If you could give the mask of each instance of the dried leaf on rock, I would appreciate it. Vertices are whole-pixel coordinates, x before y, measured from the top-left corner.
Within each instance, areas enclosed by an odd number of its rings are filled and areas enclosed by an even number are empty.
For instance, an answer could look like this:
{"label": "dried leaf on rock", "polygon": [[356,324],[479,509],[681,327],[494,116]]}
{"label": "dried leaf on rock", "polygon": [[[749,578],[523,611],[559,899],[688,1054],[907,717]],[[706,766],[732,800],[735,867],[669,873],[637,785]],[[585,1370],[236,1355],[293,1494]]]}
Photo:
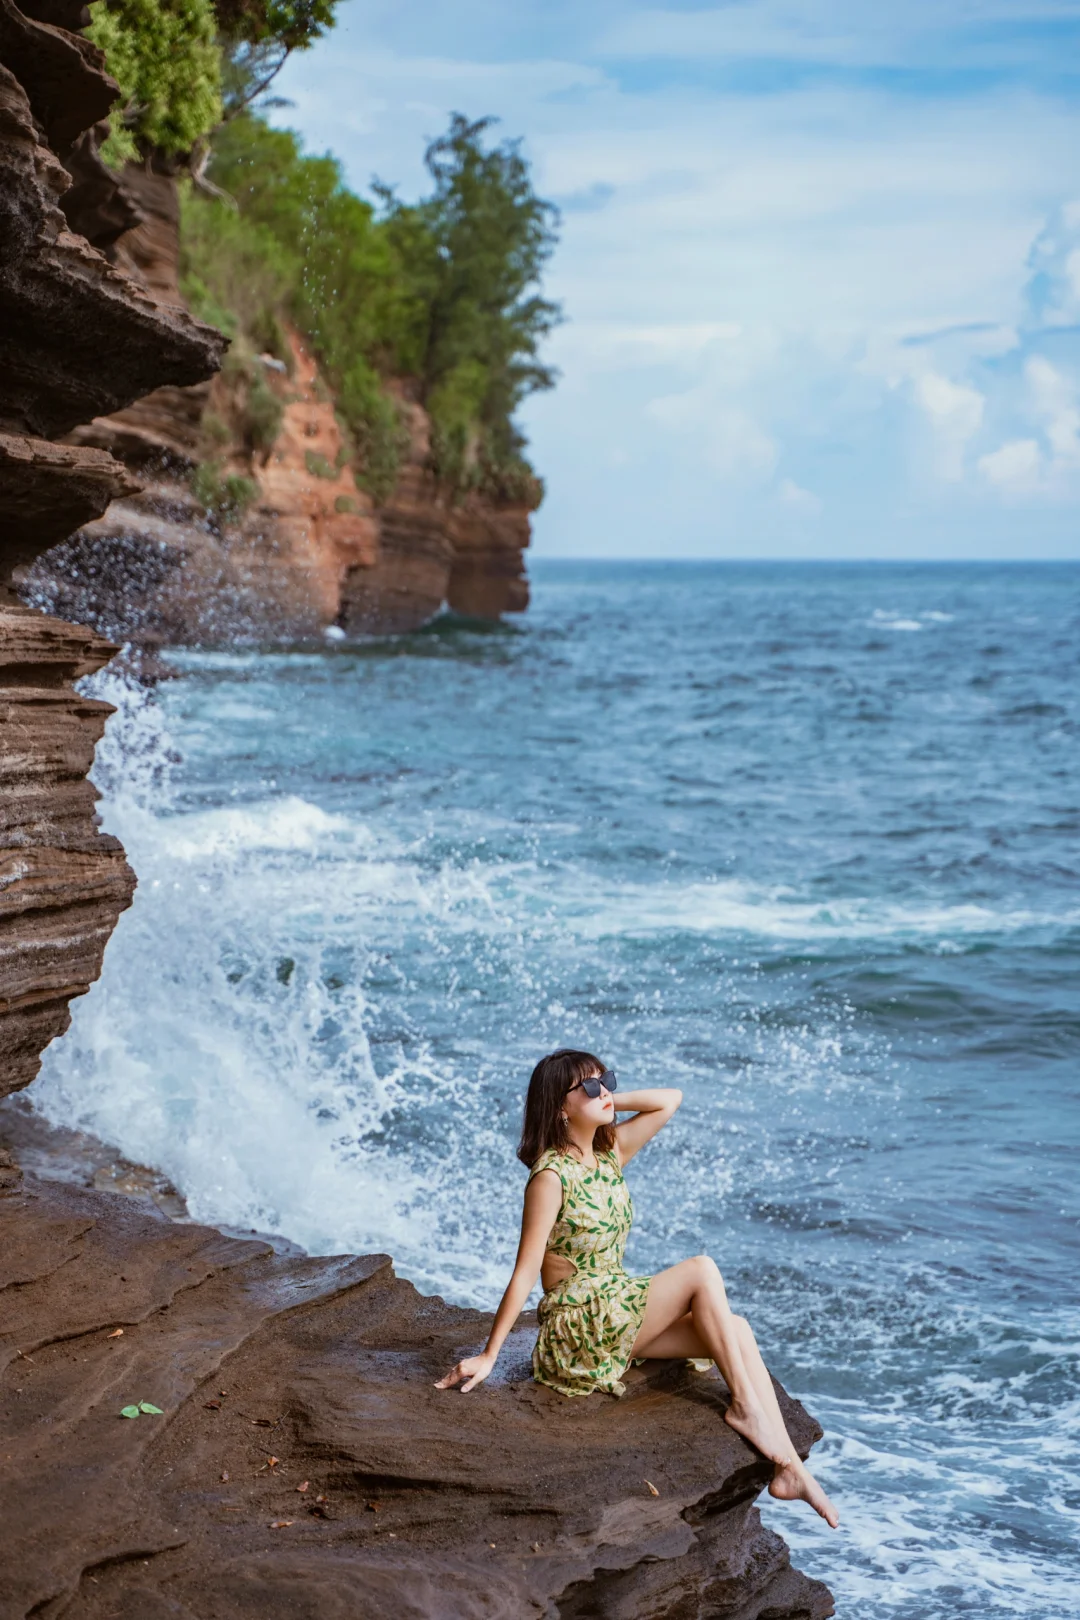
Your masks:
{"label": "dried leaf on rock", "polygon": [[112,1332],[107,1335],[107,1339],[116,1339],[124,1335],[124,1329],[121,1327]]}
{"label": "dried leaf on rock", "polygon": [[646,1479],[644,1482],[651,1495],[657,1497],[661,1494],[654,1484]]}
{"label": "dried leaf on rock", "polygon": [[296,1486],[297,1493],[305,1493],[308,1491],[310,1482],[308,1481],[304,1481]]}
{"label": "dried leaf on rock", "polygon": [[271,1523],[269,1527],[273,1529],[278,1529],[292,1526],[296,1522],[291,1520],[278,1520]]}

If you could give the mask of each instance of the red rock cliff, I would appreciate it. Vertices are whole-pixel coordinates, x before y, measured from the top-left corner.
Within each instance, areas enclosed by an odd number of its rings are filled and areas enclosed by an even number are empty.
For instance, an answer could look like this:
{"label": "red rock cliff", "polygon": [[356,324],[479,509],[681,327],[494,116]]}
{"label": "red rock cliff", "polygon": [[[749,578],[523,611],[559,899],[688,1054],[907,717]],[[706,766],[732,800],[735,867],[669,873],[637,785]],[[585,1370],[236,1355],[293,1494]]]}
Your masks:
{"label": "red rock cliff", "polygon": [[[123,497],[20,579],[28,600],[146,645],[168,642],[216,643],[313,637],[334,624],[357,633],[391,633],[421,626],[446,603],[462,614],[490,619],[527,607],[528,585],[522,557],[531,537],[529,507],[470,496],[453,502],[429,471],[429,421],[406,383],[395,388],[408,433],[402,469],[392,494],[378,509],[356,480],[329,392],[302,337],[292,332],[289,367],[267,355],[252,360],[246,378],[235,371],[199,388],[164,388],[73,433],[74,445],[107,450],[137,472],[143,488]],[[110,252],[159,301],[176,306],[179,242],[175,184],[169,175],[141,168],[125,171],[124,187],[138,203],[141,222],[118,237]],[[243,397],[253,388],[277,401],[279,421],[269,442],[253,445]]]}

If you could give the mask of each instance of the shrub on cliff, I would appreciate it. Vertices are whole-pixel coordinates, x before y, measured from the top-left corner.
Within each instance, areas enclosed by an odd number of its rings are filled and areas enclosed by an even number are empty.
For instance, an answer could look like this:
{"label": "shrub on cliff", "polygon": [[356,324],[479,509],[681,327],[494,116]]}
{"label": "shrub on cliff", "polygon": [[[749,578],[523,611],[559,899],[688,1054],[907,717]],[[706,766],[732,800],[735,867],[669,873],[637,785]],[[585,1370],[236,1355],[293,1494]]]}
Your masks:
{"label": "shrub on cliff", "polygon": [[222,113],[220,52],[217,43],[217,23],[211,0],[100,0],[92,6],[88,35],[105,53],[107,66],[121,88],[123,102],[112,112],[112,134],[102,153],[115,166],[151,147],[169,156],[187,152],[220,121]]}
{"label": "shrub on cliff", "polygon": [[523,456],[524,440],[512,417],[528,392],[551,386],[554,374],[537,358],[540,341],[558,318],[558,309],[535,290],[554,241],[555,211],[535,195],[517,142],[486,149],[487,120],[471,123],[456,115],[447,135],[428,147],[427,164],[435,183],[433,195],[417,204],[401,203],[388,186],[377,186],[380,210],[348,190],[334,158],[304,156],[296,136],[243,113],[217,133],[209,175],[236,203],[236,212],[223,202],[189,192],[183,201],[183,287],[195,311],[257,348],[272,323],[291,319],[309,339],[332,386],[357,454],[357,475],[378,501],[390,494],[406,440],[399,409],[382,384],[388,376],[413,378],[432,419],[432,469],[456,494],[475,488],[536,505],[540,487]]}
{"label": "shrub on cliff", "polygon": [[121,98],[111,114],[112,133],[101,154],[114,166],[154,153],[173,160],[190,158],[219,123],[262,96],[292,51],[307,48],[333,24],[336,0],[92,0],[87,34],[105,53],[108,68],[120,86]]}

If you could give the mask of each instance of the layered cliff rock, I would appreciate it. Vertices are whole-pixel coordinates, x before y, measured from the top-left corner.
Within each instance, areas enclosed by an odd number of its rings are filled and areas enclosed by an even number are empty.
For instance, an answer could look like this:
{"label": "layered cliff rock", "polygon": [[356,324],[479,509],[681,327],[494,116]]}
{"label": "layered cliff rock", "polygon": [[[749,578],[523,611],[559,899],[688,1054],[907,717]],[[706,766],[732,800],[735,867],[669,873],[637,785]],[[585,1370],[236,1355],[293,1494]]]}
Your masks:
{"label": "layered cliff rock", "polygon": [[[822,1620],[834,1611],[827,1589],[792,1569],[782,1540],[762,1526],[753,1503],[770,1470],[723,1422],[724,1385],[678,1362],[631,1370],[626,1398],[566,1401],[531,1381],[526,1354],[536,1325],[527,1318],[504,1352],[505,1368],[472,1395],[434,1390],[434,1379],[485,1336],[489,1318],[415,1293],[384,1256],[301,1258],[191,1224],[173,1225],[146,1203],[32,1179],[8,1166],[0,1219],[6,1465],[0,1492],[7,1555],[0,1578],[0,1613],[8,1620],[25,1616],[141,1620],[353,1620],[697,1620]],[[780,1392],[792,1437],[804,1455],[821,1432],[803,1409]],[[121,1409],[142,1401],[162,1411],[125,1419]]]}
{"label": "layered cliff rock", "polygon": [[[350,633],[393,633],[421,626],[445,604],[465,615],[493,619],[528,606],[528,585],[522,558],[530,540],[530,505],[471,494],[457,500],[432,476],[429,419],[407,383],[395,385],[404,438],[400,475],[386,500],[377,507],[358,481],[355,452],[341,429],[332,397],[302,336],[289,332],[287,357],[249,356],[206,387],[158,389],[129,408],[100,417],[71,434],[72,447],[104,450],[123,461],[141,482],[139,493],[121,492],[106,513],[18,577],[26,601],[91,624],[111,636],[149,646],[169,642],[211,644],[312,638],[334,625]],[[125,171],[122,188],[139,210],[139,224],[117,237],[109,250],[114,261],[139,279],[150,296],[170,307],[178,304],[179,213],[173,177],[151,164]]]}
{"label": "layered cliff rock", "polygon": [[411,629],[431,618],[444,603],[463,615],[495,620],[504,613],[524,611],[530,600],[523,557],[530,540],[530,508],[524,504],[500,503],[473,494],[456,501],[441,490],[430,472],[430,421],[421,406],[402,385],[398,390],[399,405],[407,430],[407,445],[396,487],[377,515],[378,550],[371,566],[350,569],[343,583],[337,621],[347,631],[385,633]]}
{"label": "layered cliff rock", "polygon": [[82,8],[71,0],[0,1],[0,768],[0,1095],[27,1084],[37,1071],[40,1052],[68,1023],[67,1003],[97,978],[106,941],[120,911],[129,903],[135,881],[118,844],[98,830],[87,773],[109,706],[75,694],[73,682],[101,666],[115,649],[92,631],[30,612],[16,601],[11,578],[42,552],[136,487],[128,468],[100,448],[53,441],[102,411],[114,411],[163,382],[186,387],[219,366],[225,340],[182,310],[164,308],[73,229],[60,205],[74,186],[61,157],[77,167],[81,150],[85,186],[78,202],[85,224],[94,229],[109,189],[90,186],[94,158],[82,135],[102,117],[117,93],[99,52],[78,34]]}
{"label": "layered cliff rock", "polygon": [[100,667],[116,649],[91,631],[17,607],[0,605],[0,1060],[0,1095],[28,1084],[36,1076],[42,1049],[69,1025],[69,998],[85,992],[99,973],[104,949],[119,912],[130,903],[135,881],[118,841],[99,832],[94,809],[96,794],[86,775],[111,706],[77,695],[71,683]]}
{"label": "layered cliff rock", "polygon": [[293,333],[289,370],[269,356],[255,360],[261,393],[276,403],[274,438],[263,452],[243,448],[246,378],[227,373],[200,388],[158,390],[125,410],[90,424],[73,434],[79,446],[107,449],[137,472],[141,484],[21,577],[27,599],[149,648],[162,643],[237,644],[253,640],[311,638],[339,620],[343,585],[351,570],[371,567],[378,555],[377,527],[371,501],[357,484],[344,455],[343,434],[309,351]]}

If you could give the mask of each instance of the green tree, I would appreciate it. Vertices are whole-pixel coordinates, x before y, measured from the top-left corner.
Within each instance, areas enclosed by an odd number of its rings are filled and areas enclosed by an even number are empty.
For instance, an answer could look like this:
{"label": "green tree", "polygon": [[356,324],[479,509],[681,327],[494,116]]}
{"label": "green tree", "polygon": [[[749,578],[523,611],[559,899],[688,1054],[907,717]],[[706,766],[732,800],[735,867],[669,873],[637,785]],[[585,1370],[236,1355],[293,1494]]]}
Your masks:
{"label": "green tree", "polygon": [[171,157],[188,151],[219,122],[222,114],[220,54],[216,39],[217,27],[212,0],[99,0],[92,7],[88,36],[104,51],[108,68],[120,86],[124,105],[111,116],[112,132],[103,154],[115,166],[151,148]]}
{"label": "green tree", "polygon": [[419,371],[433,424],[433,455],[438,473],[459,488],[475,484],[518,494],[532,475],[522,456],[524,441],[512,418],[527,394],[553,386],[556,374],[539,358],[540,343],[562,316],[558,306],[540,295],[539,283],[556,241],[558,210],[536,195],[519,141],[508,140],[488,149],[483,138],[494,119],[471,120],[454,113],[447,133],[429,145],[424,159],[434,182],[433,195],[415,206],[400,204],[389,187],[378,186],[386,228],[427,318],[418,342]]}
{"label": "green tree", "polygon": [[102,153],[114,165],[155,152],[169,159],[189,158],[223,119],[242,109],[263,94],[292,51],[307,48],[333,25],[336,0],[93,0],[88,35],[105,53],[107,66],[119,84],[123,103],[111,116],[112,134]]}
{"label": "green tree", "polygon": [[392,489],[404,438],[399,409],[382,384],[386,377],[412,378],[432,418],[432,471],[455,493],[474,488],[534,501],[540,488],[524,456],[524,439],[512,418],[528,392],[553,385],[554,373],[539,359],[539,345],[560,314],[539,292],[539,281],[555,240],[556,211],[536,196],[517,142],[486,148],[484,136],[492,121],[454,118],[447,136],[431,143],[426,156],[434,193],[417,204],[401,203],[389,187],[376,185],[380,211],[350,191],[334,158],[305,156],[296,137],[245,111],[218,130],[208,175],[235,202],[235,209],[189,194],[183,216],[185,290],[197,312],[245,338],[250,349],[275,348],[263,335],[277,318],[291,318],[312,343],[358,451],[358,475],[380,500]]}

